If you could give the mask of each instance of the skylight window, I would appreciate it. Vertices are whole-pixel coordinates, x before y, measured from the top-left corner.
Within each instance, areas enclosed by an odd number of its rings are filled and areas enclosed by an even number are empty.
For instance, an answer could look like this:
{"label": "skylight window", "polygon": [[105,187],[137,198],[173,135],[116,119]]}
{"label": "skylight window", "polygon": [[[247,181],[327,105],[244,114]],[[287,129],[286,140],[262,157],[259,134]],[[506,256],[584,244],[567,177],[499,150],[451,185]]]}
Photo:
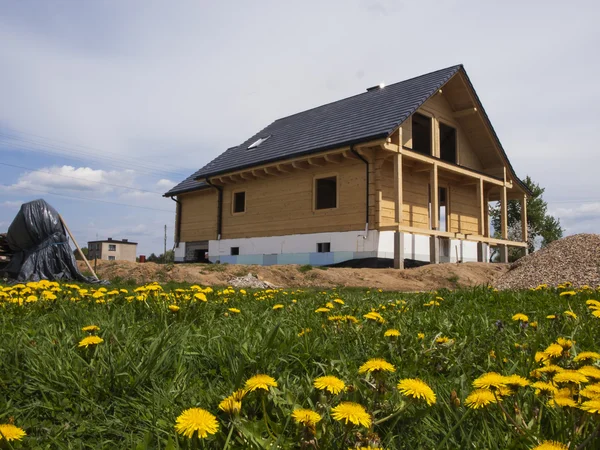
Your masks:
{"label": "skylight window", "polygon": [[247,149],[254,149],[256,148],[266,141],[272,136],[270,135],[269,135],[265,137],[262,137],[257,140],[249,146],[248,147]]}

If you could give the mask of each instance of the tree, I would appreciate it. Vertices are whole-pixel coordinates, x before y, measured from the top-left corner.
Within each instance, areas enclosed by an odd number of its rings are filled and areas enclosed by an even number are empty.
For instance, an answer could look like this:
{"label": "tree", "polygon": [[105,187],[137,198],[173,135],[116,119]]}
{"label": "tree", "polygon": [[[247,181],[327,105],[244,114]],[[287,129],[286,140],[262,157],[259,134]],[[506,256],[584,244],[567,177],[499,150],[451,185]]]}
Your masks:
{"label": "tree", "polygon": [[[76,248],[73,252],[76,259],[77,260],[82,260],[82,259],[77,249]],[[87,259],[88,257],[88,248],[86,247],[82,247],[81,250]]]}
{"label": "tree", "polygon": [[[533,194],[528,198],[527,203],[528,248],[530,253],[535,251],[536,243],[541,239],[542,248],[551,242],[562,238],[563,232],[559,220],[548,214],[547,209],[547,203],[543,198],[543,194],[545,190],[536,183],[528,176],[524,179],[524,183]],[[507,226],[509,239],[518,241],[522,240],[521,222],[521,209],[520,202],[516,200],[509,200],[507,206]],[[501,221],[501,213],[499,205],[490,208],[490,217],[495,237],[500,237]],[[511,249],[509,255],[510,259],[514,260],[518,258],[519,249]]]}

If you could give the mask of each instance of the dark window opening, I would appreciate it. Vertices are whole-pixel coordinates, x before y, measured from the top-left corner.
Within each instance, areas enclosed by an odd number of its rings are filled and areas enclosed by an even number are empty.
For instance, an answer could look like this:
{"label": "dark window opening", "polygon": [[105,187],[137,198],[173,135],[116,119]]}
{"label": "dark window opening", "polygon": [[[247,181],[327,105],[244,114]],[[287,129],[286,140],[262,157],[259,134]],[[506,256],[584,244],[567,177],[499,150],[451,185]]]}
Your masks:
{"label": "dark window opening", "polygon": [[321,178],[316,180],[315,185],[316,192],[315,193],[315,209],[328,209],[337,207],[337,177],[333,176],[334,177]]}
{"label": "dark window opening", "polygon": [[238,192],[234,193],[234,203],[233,212],[236,213],[240,213],[245,212],[245,192]]}
{"label": "dark window opening", "polygon": [[320,253],[327,253],[331,251],[330,248],[330,243],[328,242],[324,242],[322,243],[317,243],[317,252]]}
{"label": "dark window opening", "polygon": [[116,245],[114,244],[109,244],[109,251],[116,251]]}
{"label": "dark window opening", "polygon": [[112,261],[116,260],[115,256],[108,256],[108,260]]}
{"label": "dark window opening", "polygon": [[432,133],[431,118],[417,113],[412,115],[412,132],[413,150],[430,156],[432,153],[431,149],[432,145]]}
{"label": "dark window opening", "polygon": [[240,248],[238,247],[231,247],[230,250],[230,254],[233,256],[239,255]]}
{"label": "dark window opening", "polygon": [[440,159],[452,163],[457,164],[456,139],[456,129],[447,125],[440,123],[439,132],[440,130]]}
{"label": "dark window opening", "polygon": [[439,231],[449,231],[449,219],[448,214],[449,212],[447,194],[447,189],[440,186],[438,195],[439,209],[438,218],[439,216]]}

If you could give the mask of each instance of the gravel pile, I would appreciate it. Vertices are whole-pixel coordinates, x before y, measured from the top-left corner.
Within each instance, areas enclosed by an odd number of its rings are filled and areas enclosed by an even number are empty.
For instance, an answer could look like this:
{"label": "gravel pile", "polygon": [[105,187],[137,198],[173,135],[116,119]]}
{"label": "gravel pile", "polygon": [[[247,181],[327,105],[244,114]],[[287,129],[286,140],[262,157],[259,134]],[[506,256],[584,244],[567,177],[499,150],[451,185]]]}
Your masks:
{"label": "gravel pile", "polygon": [[246,276],[233,278],[228,281],[228,285],[233,287],[242,288],[268,289],[272,289],[276,288],[276,286],[266,281],[260,279],[256,276],[249,272]]}
{"label": "gravel pile", "polygon": [[573,283],[573,287],[580,287],[584,285],[595,287],[600,286],[600,235],[592,234],[578,234],[561,239],[550,244],[544,248],[520,259],[510,266],[509,270],[494,283],[498,289],[525,289],[532,288],[545,283],[552,287],[564,282],[569,281]]}

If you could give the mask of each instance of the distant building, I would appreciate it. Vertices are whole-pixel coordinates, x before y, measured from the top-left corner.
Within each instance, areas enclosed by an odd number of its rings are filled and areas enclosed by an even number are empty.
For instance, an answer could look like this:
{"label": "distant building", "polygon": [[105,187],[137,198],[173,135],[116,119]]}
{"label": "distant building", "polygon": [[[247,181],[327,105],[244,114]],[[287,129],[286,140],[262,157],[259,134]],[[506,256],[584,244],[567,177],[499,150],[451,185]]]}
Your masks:
{"label": "distant building", "polygon": [[88,241],[88,260],[100,259],[107,260],[118,260],[135,262],[136,260],[137,243],[128,241],[128,239],[114,240],[111,237],[105,240]]}

